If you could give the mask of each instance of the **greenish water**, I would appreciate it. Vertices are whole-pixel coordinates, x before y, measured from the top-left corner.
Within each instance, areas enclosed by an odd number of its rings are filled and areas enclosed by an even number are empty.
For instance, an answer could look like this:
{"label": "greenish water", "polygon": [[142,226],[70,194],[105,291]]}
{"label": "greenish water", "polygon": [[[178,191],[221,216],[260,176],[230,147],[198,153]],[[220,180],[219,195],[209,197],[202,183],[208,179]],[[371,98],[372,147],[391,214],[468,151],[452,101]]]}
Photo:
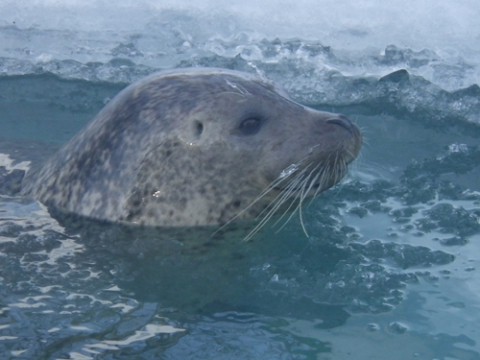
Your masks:
{"label": "greenish water", "polygon": [[[173,234],[162,231],[141,231],[90,222],[52,218],[41,205],[20,197],[0,196],[0,352],[13,359],[410,359],[480,359],[480,278],[478,274],[480,263],[480,129],[446,112],[435,112],[435,104],[411,110],[383,96],[373,96],[360,103],[348,105],[321,103],[322,110],[341,111],[357,122],[365,135],[366,146],[345,182],[315,200],[305,211],[308,239],[296,218],[284,226],[271,226],[247,244],[236,233],[226,233],[224,242],[202,251],[184,252]],[[81,128],[123,85],[59,79],[51,75],[0,77],[0,152],[19,162],[29,160],[34,167]],[[202,230],[192,229],[181,235],[192,241],[204,235]],[[449,96],[436,98],[437,103],[453,101]],[[365,83],[351,84],[352,90],[364,88]],[[167,238],[173,239],[157,244],[154,239]],[[423,90],[408,82],[402,86]],[[383,87],[368,80],[375,89]],[[475,96],[467,92],[463,99]]]}

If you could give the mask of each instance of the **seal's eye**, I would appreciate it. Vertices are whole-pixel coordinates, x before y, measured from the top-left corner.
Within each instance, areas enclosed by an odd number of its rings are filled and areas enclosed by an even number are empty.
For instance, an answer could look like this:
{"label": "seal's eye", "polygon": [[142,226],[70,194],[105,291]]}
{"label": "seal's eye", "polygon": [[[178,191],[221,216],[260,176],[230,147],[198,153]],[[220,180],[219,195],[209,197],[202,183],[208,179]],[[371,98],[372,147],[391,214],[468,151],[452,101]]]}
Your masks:
{"label": "seal's eye", "polygon": [[255,135],[260,129],[262,125],[262,123],[261,119],[257,118],[247,118],[241,122],[238,129],[242,135],[247,135],[245,136],[251,135]]}

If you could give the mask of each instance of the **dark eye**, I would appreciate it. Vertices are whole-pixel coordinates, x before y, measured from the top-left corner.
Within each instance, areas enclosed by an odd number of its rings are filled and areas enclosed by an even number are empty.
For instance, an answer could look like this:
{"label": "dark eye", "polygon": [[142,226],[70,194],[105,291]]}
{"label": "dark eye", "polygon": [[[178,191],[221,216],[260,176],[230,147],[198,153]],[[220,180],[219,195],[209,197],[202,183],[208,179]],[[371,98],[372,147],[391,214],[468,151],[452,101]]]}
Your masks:
{"label": "dark eye", "polygon": [[243,120],[239,126],[239,130],[242,135],[246,135],[247,136],[256,134],[261,129],[262,123],[261,119],[257,118],[248,118],[244,120]]}

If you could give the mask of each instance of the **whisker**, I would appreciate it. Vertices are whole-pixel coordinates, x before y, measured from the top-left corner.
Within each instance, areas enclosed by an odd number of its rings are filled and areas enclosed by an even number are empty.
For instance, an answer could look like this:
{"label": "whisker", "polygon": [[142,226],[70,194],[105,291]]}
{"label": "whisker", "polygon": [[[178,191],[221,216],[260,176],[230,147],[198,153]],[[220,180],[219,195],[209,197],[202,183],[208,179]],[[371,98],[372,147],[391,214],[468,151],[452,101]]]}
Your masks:
{"label": "whisker", "polygon": [[[300,176],[295,180],[295,181],[288,185],[288,186],[283,192],[282,198],[282,202],[285,202],[286,199],[289,198],[292,193],[296,192],[298,188],[298,184],[306,180]],[[277,225],[281,220],[289,211],[293,205],[296,198],[293,199],[293,200],[280,217],[273,225]],[[300,175],[304,175],[303,174],[305,171],[300,174]]]}
{"label": "whisker", "polygon": [[[268,212],[266,214],[261,220],[247,235],[244,239],[244,241],[250,240],[273,216],[277,211],[290,197],[290,196],[295,190],[298,184],[302,182],[302,175],[309,169],[307,167],[297,174],[291,183],[275,198],[274,202],[275,202],[274,206],[268,208]],[[288,209],[291,208],[292,204],[288,205]]]}
{"label": "whisker", "polygon": [[[298,197],[295,197],[291,199],[290,203],[287,208],[283,211],[282,215],[277,219],[273,225],[274,226],[278,225],[278,224],[290,211],[292,207],[298,199]],[[295,191],[291,190],[293,191],[290,191],[288,197],[290,197],[290,193],[291,194]],[[283,224],[282,226],[279,230],[283,228]],[[293,211],[293,212],[294,213],[296,210]],[[285,221],[288,222],[289,220]],[[285,200],[284,203],[286,200],[285,198]]]}
{"label": "whisker", "polygon": [[317,181],[319,178],[321,173],[319,170],[320,167],[321,169],[321,164],[320,164],[316,166],[309,175],[309,177],[305,180],[308,181],[310,176],[316,172],[316,174],[310,182],[310,184],[308,188],[304,191],[302,191],[301,203],[302,202],[303,204],[303,201],[308,195],[317,182]]}
{"label": "whisker", "polygon": [[303,212],[303,208],[302,204],[299,204],[299,217],[301,226],[303,231],[307,238],[310,238],[310,236],[306,228],[304,220]]}
{"label": "whisker", "polygon": [[330,166],[325,166],[320,169],[319,180],[319,186],[315,192],[312,197],[312,200],[317,197],[320,192],[324,190],[324,186],[326,182],[326,179],[328,172],[329,174]]}
{"label": "whisker", "polygon": [[[270,209],[270,210],[254,228],[245,238],[244,241],[247,241],[251,239],[273,216],[280,207],[288,200],[289,196],[284,196],[276,205]],[[292,204],[291,203],[288,207],[290,208]],[[292,202],[295,200],[293,198]]]}
{"label": "whisker", "polygon": [[217,229],[214,234],[219,232],[250,209],[274,190],[280,191],[270,202],[269,206],[264,207],[255,218],[260,220],[249,233],[244,237],[243,241],[249,241],[282,209],[281,213],[278,218],[274,221],[273,226],[277,226],[281,222],[283,222],[276,232],[282,230],[296,214],[298,214],[301,227],[306,236],[310,238],[307,228],[303,208],[307,198],[311,197],[307,206],[330,184],[336,184],[345,174],[347,167],[346,157],[339,151],[334,151],[326,161],[316,164],[311,162],[304,164],[309,159],[309,155],[305,156],[301,161],[288,167],[282,172],[280,176],[273,181],[250,203],[224,224]]}
{"label": "whisker", "polygon": [[[302,171],[297,174],[295,174],[291,182],[282,190],[279,193],[272,201],[272,205],[274,203],[279,202],[283,203],[285,199],[289,197],[292,192],[294,191],[297,186],[297,184],[301,182],[303,174],[307,171],[307,168],[300,170]],[[262,217],[265,212],[270,212],[271,208],[272,207],[262,210],[262,212],[256,216],[258,218]]]}
{"label": "whisker", "polygon": [[306,229],[303,213],[303,201],[307,195],[306,195],[311,187],[312,185],[312,181],[310,184],[309,188],[305,190],[307,183],[308,185],[309,178],[307,178],[305,182],[301,192],[299,196],[298,208],[300,223],[303,231],[307,238],[309,238],[310,237]]}
{"label": "whisker", "polygon": [[[297,205],[290,215],[281,227],[276,232],[280,231],[284,228],[297,212],[299,212],[300,222],[305,234],[309,237],[308,233],[306,230],[305,225],[303,221],[303,215],[302,208],[303,200],[308,192],[311,188],[313,182],[311,182],[307,192],[305,190],[306,186],[309,182],[310,178],[316,169],[320,167],[319,165],[311,171],[307,177],[303,179],[303,185],[298,193],[297,191],[297,196],[293,199],[291,204],[289,208],[297,201],[298,201]],[[280,218],[276,223],[277,223],[285,216],[288,211],[285,211]]]}
{"label": "whisker", "polygon": [[[218,233],[229,225],[236,220],[257,203],[264,197],[277,187],[283,182],[289,179],[292,175],[297,175],[295,171],[282,176],[280,176],[271,183],[251,202],[234,216],[227,221],[212,233],[212,237]],[[302,172],[306,169],[302,169],[301,174]]]}
{"label": "whisker", "polygon": [[[305,225],[303,209],[303,205],[304,201],[308,196],[312,189],[315,185],[320,177],[322,173],[320,169],[323,167],[319,163],[312,171],[306,179],[299,198],[298,207],[299,217],[301,226],[303,231],[308,238],[310,237]],[[317,174],[310,179],[315,172]]]}

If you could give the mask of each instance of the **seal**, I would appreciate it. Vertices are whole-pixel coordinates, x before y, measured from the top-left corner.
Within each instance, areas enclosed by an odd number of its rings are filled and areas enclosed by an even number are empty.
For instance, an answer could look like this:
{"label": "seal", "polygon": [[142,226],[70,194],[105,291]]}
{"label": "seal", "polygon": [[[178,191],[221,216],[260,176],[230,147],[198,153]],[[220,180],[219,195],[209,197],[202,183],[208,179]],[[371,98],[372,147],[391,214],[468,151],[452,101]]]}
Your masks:
{"label": "seal", "polygon": [[181,69],[153,74],[121,91],[91,122],[38,170],[27,173],[23,185],[23,193],[31,196],[49,206],[64,212],[115,222],[164,227],[182,227],[220,225],[236,220],[246,220],[260,217],[264,223],[275,214],[287,214],[300,207],[306,198],[316,195],[337,183],[346,173],[348,164],[358,156],[362,141],[358,128],[343,115],[317,111],[292,101],[284,92],[267,80],[248,74],[222,69],[205,68],[201,69]]}

